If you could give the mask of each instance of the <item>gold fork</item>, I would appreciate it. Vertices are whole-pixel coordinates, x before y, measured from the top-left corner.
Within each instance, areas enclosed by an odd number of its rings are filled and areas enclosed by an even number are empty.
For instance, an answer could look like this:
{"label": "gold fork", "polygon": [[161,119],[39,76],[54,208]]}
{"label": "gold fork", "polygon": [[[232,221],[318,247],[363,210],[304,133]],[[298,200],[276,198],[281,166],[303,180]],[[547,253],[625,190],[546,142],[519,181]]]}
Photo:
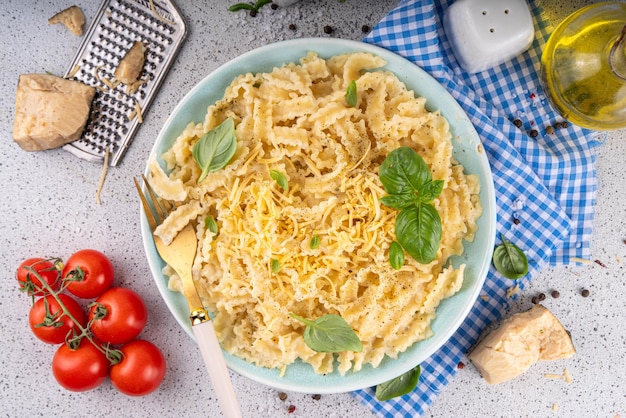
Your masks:
{"label": "gold fork", "polygon": [[133,178],[142,204],[143,210],[149,224],[157,251],[163,260],[176,271],[183,283],[183,291],[189,307],[191,325],[219,402],[224,416],[230,418],[241,417],[241,413],[221,349],[210,318],[197,292],[192,276],[192,267],[196,254],[198,242],[195,231],[191,223],[181,230],[169,245],[165,245],[161,239],[153,233],[174,208],[171,203],[158,197],[150,185],[146,177],[141,175],[148,194],[144,193],[137,179]]}

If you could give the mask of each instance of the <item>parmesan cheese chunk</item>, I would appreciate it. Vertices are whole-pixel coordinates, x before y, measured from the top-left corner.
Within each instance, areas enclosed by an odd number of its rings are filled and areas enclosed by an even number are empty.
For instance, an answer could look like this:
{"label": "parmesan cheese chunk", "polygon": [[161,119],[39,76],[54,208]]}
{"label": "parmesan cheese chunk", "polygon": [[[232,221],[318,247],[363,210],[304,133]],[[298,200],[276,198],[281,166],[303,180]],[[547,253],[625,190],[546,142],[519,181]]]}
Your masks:
{"label": "parmesan cheese chunk", "polygon": [[13,131],[13,139],[26,151],[38,151],[60,147],[81,137],[89,116],[92,101],[95,94],[95,89],[80,82],[61,78],[52,75],[40,74],[22,74],[19,78],[16,96],[16,110]]}
{"label": "parmesan cheese chunk", "polygon": [[115,79],[127,85],[130,85],[138,81],[141,72],[144,66],[146,49],[144,45],[140,41],[136,41],[123,58],[114,72]]}
{"label": "parmesan cheese chunk", "polygon": [[546,308],[539,304],[525,312],[516,314],[504,321],[500,328],[489,333],[470,354],[469,358],[477,368],[485,380],[490,384],[497,384],[511,379],[521,374],[538,361],[569,358],[575,354],[575,349],[569,335],[555,316]]}
{"label": "parmesan cheese chunk", "polygon": [[77,6],[72,6],[58,13],[51,17],[48,21],[49,24],[56,24],[61,23],[76,36],[82,36],[85,19],[84,15],[81,9]]}

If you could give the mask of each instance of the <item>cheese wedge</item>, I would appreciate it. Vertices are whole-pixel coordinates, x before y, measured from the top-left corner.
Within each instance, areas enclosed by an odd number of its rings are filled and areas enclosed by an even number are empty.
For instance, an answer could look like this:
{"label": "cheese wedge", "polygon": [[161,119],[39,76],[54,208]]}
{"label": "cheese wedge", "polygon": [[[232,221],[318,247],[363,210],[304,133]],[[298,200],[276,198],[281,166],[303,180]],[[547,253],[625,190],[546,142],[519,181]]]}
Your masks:
{"label": "cheese wedge", "polygon": [[120,62],[114,73],[115,79],[127,85],[131,85],[137,81],[144,65],[146,49],[142,42],[136,41]]}
{"label": "cheese wedge", "polygon": [[16,96],[16,107],[13,131],[13,138],[24,151],[40,151],[60,147],[81,137],[90,113],[91,103],[95,94],[95,89],[80,82],[45,74],[24,74],[19,77]]}
{"label": "cheese wedge", "polygon": [[81,9],[77,6],[72,6],[58,13],[51,17],[48,21],[49,24],[54,24],[61,23],[76,36],[81,36],[83,33],[83,29],[85,22],[85,18],[83,13]]}
{"label": "cheese wedge", "polygon": [[539,361],[569,358],[575,354],[575,349],[569,335],[557,318],[544,306],[537,304],[527,311],[516,314],[505,320],[499,328],[489,333],[476,347],[468,357],[477,368],[485,380],[490,384],[497,384],[514,378],[522,373]]}

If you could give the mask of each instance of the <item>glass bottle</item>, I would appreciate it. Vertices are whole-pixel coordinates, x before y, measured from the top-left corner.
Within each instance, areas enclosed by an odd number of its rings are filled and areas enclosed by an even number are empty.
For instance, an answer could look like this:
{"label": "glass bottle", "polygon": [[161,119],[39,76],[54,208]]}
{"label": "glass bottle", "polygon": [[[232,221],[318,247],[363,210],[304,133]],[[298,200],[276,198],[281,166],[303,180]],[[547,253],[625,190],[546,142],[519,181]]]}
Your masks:
{"label": "glass bottle", "polygon": [[541,80],[550,102],[564,118],[582,127],[598,130],[606,130],[626,128],[626,3],[616,2],[607,2],[589,5],[575,12],[562,21],[556,28],[545,45],[541,61]]}

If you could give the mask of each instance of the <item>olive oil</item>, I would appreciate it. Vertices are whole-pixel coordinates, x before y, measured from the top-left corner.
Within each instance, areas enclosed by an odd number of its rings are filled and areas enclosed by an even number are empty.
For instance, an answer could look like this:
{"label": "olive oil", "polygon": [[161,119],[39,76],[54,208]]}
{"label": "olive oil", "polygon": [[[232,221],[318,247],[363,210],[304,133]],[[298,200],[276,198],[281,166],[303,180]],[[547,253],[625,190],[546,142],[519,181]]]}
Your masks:
{"label": "olive oil", "polygon": [[549,99],[558,112],[568,120],[582,127],[601,130],[617,129],[626,127],[626,3],[609,2],[590,5],[575,12],[557,26],[545,46],[542,56],[541,79]]}

